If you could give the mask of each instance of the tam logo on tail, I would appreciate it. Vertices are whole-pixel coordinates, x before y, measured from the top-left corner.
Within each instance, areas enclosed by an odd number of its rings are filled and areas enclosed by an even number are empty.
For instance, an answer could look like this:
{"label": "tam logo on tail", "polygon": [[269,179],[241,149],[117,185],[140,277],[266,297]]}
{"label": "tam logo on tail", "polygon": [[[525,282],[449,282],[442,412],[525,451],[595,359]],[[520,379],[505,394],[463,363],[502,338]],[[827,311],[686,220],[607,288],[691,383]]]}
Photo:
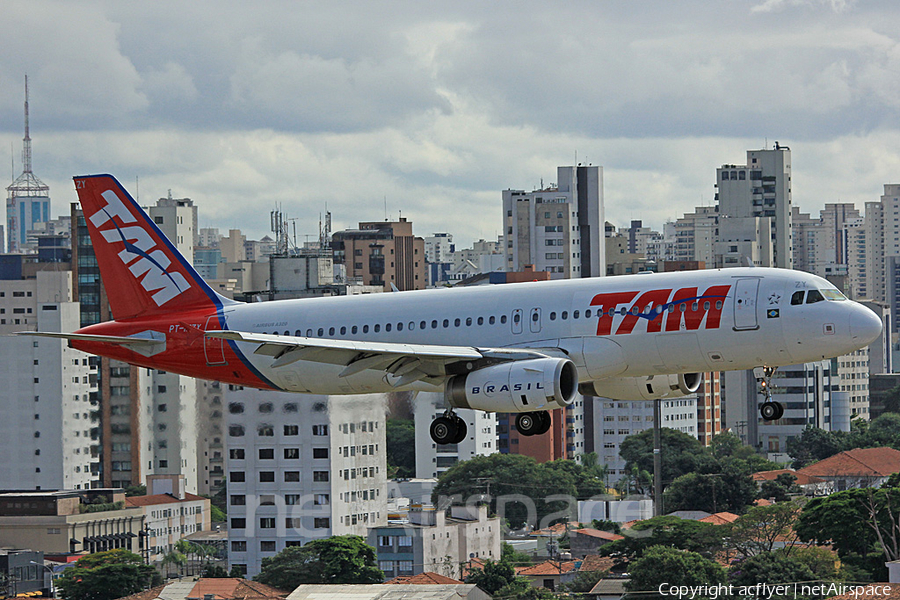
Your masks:
{"label": "tam logo on tail", "polygon": [[[151,294],[151,298],[157,306],[161,306],[189,289],[190,285],[183,275],[176,271],[168,272],[171,261],[162,250],[157,248],[157,244],[151,236],[140,224],[128,225],[138,221],[113,190],[106,190],[100,194],[107,203],[88,218],[108,243],[123,243],[124,249],[117,254],[119,258],[146,291]],[[113,217],[118,217],[122,225],[116,223]]]}

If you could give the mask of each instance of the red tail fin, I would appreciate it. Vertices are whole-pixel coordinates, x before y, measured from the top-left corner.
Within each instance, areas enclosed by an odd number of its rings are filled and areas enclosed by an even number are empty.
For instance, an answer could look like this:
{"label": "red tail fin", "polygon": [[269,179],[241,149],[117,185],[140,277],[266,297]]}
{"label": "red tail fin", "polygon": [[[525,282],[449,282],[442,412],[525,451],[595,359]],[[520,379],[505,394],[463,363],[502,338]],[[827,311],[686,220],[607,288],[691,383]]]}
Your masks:
{"label": "red tail fin", "polygon": [[210,288],[115,178],[109,175],[75,176],[74,181],[114,318],[121,319],[196,309],[214,311],[231,301],[220,296]]}

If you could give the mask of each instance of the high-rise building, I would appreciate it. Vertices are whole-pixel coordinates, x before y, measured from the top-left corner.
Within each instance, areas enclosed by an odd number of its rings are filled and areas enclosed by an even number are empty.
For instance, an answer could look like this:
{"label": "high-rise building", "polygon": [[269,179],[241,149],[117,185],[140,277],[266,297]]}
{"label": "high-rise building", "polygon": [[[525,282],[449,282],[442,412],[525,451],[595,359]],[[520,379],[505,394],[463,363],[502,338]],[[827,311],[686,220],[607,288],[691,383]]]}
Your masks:
{"label": "high-rise building", "polygon": [[32,148],[29,130],[29,107],[27,77],[26,75],[25,86],[25,131],[22,154],[23,172],[7,189],[7,220],[8,252],[13,253],[34,250],[29,243],[27,237],[28,231],[34,229],[36,223],[50,221],[50,206],[49,187],[34,175],[32,168]]}
{"label": "high-rise building", "polygon": [[92,438],[97,422],[94,400],[97,389],[96,359],[83,352],[69,348],[66,341],[52,338],[9,335],[20,331],[73,331],[79,326],[79,306],[72,298],[72,272],[68,270],[52,271],[38,271],[35,278],[24,279],[20,276],[0,279],[0,337],[0,378],[4,387],[1,403],[3,415],[0,426],[0,489],[89,489],[99,485],[98,466],[92,452]]}
{"label": "high-rise building", "polygon": [[558,183],[532,192],[508,189],[502,192],[504,223],[503,245],[506,255],[507,271],[523,271],[527,265],[533,265],[535,271],[548,271],[556,279],[604,276],[606,271],[605,247],[603,243],[605,218],[604,213],[602,168],[597,166],[580,166],[558,166],[557,173]]}
{"label": "high-rise building", "polygon": [[385,424],[386,396],[380,395],[326,397],[254,390],[229,385],[223,399],[226,405],[229,541],[229,564],[252,576],[260,571],[262,558],[273,556],[288,546],[302,545],[310,540],[345,534],[367,535],[367,528],[387,525],[387,496]]}
{"label": "high-rise building", "polygon": [[694,212],[685,214],[674,223],[674,261],[702,262],[710,267],[715,264],[714,245],[717,240],[718,232],[719,213],[717,206],[696,207]]}
{"label": "high-rise building", "polygon": [[391,291],[392,284],[400,291],[426,288],[426,264],[424,239],[413,236],[412,223],[401,217],[397,222],[361,222],[358,229],[335,232],[332,237],[332,247],[334,251],[334,264],[345,264],[347,280],[361,279],[363,284],[382,286],[385,291]]}
{"label": "high-rise building", "polygon": [[741,218],[755,217],[770,218],[772,222],[772,240],[774,248],[774,266],[788,269],[793,268],[791,214],[791,149],[776,142],[774,149],[752,150],[747,151],[747,165],[724,165],[717,169],[717,198],[720,217]]}

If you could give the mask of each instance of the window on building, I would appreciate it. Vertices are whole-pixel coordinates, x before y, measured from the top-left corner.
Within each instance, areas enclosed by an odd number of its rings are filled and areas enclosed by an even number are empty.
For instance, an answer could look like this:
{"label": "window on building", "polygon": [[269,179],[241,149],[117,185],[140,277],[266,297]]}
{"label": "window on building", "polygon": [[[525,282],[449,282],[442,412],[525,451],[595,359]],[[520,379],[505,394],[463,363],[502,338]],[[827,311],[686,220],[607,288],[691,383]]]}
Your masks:
{"label": "window on building", "polygon": [[329,456],[329,448],[313,448],[313,459],[327,459]]}
{"label": "window on building", "polygon": [[258,451],[258,455],[260,460],[274,459],[274,448],[260,448]]}
{"label": "window on building", "polygon": [[286,436],[294,436],[299,435],[299,425],[283,425],[283,434]]}
{"label": "window on building", "polygon": [[229,481],[233,483],[238,482],[245,482],[245,472],[241,471],[234,471],[229,473]]}
{"label": "window on building", "polygon": [[259,482],[263,483],[264,482],[275,482],[275,471],[259,471]]}
{"label": "window on building", "polygon": [[261,517],[259,520],[260,525],[260,529],[275,529],[275,517]]}

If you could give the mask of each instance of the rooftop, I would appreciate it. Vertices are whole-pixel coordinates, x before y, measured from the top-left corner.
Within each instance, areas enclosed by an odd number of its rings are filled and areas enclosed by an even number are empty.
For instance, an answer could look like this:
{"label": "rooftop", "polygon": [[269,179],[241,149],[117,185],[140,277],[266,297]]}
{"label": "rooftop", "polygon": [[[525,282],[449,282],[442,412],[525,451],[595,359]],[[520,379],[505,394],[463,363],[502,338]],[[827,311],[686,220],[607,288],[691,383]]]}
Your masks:
{"label": "rooftop", "polygon": [[198,501],[207,500],[201,496],[186,493],[184,498],[179,498],[171,494],[161,494],[126,497],[125,501],[127,507],[137,507],[155,505],[176,503]]}
{"label": "rooftop", "polygon": [[459,584],[464,582],[436,573],[430,572],[425,572],[412,576],[399,576],[383,583],[388,584],[432,585]]}
{"label": "rooftop", "polygon": [[839,476],[864,477],[885,477],[900,471],[900,451],[882,446],[881,448],[854,449],[849,451],[844,451],[799,470],[798,473],[811,476],[825,478]]}
{"label": "rooftop", "polygon": [[823,479],[789,469],[778,469],[780,470],[763,471],[755,473],[751,475],[754,481],[774,481],[780,474],[790,474],[796,477],[795,483],[798,485],[805,485],[825,483]]}

